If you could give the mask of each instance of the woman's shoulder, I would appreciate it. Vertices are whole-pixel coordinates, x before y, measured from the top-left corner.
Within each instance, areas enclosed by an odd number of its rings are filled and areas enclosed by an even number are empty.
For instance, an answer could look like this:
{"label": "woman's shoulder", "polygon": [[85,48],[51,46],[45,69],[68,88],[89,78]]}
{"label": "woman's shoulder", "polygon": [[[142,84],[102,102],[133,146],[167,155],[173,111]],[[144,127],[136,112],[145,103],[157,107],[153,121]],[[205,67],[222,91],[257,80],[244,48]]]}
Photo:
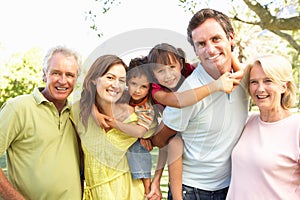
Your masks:
{"label": "woman's shoulder", "polygon": [[256,120],[256,119],[260,117],[260,113],[258,112],[250,112],[247,120],[247,124],[248,124]]}

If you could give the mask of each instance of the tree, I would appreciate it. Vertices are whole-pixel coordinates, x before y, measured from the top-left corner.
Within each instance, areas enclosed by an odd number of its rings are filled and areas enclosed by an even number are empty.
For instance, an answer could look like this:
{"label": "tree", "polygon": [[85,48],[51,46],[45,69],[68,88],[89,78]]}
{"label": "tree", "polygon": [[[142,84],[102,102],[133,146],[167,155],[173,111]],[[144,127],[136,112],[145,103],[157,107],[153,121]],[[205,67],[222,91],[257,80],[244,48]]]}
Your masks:
{"label": "tree", "polygon": [[[299,52],[300,52],[300,45],[295,38],[299,40],[300,18],[299,13],[300,7],[299,2],[293,1],[289,2],[285,1],[282,5],[278,5],[281,7],[275,7],[276,1],[272,1],[268,4],[262,5],[255,0],[244,0],[244,3],[256,14],[253,16],[254,20],[252,21],[246,20],[242,20],[237,14],[232,18],[241,22],[260,26],[262,30],[266,29],[272,32],[282,38],[288,41],[291,46]],[[284,12],[290,12],[292,11],[291,15],[295,15],[290,17],[284,16]]]}
{"label": "tree", "polygon": [[[244,4],[252,11],[252,15],[248,16],[245,20],[245,13],[240,10],[235,8],[236,5],[240,4],[241,0],[231,0],[232,6],[234,11],[231,17],[232,19],[248,24],[260,26],[262,30],[266,29],[272,32],[282,38],[288,41],[291,46],[298,52],[300,52],[299,36],[300,22],[299,24],[300,18],[299,13],[300,9],[300,5],[299,1],[295,0],[288,0],[282,1],[276,0],[272,0],[262,5],[259,1],[255,0],[243,0]],[[180,4],[184,9],[193,13],[199,4],[203,5],[203,1],[189,0],[179,0]],[[209,1],[206,2],[208,5]]]}
{"label": "tree", "polygon": [[0,107],[9,99],[23,94],[28,94],[33,91],[34,87],[39,86],[43,83],[42,80],[42,73],[41,75],[42,67],[42,51],[38,49],[31,49],[23,55],[19,53],[11,56],[8,61],[3,64],[5,68],[0,71],[1,80],[0,78]]}
{"label": "tree", "polygon": [[[254,0],[231,0],[232,6],[235,11],[231,17],[233,19],[248,24],[260,26],[262,30],[266,29],[272,32],[282,38],[288,41],[291,46],[298,52],[300,52],[299,36],[300,22],[299,24],[300,18],[299,14],[300,9],[300,5],[299,0],[287,0],[283,1],[279,0],[270,0],[270,2],[263,5],[258,1]],[[116,5],[121,4],[121,0],[94,0],[99,4],[99,8],[95,10],[89,10],[86,14],[86,19],[90,20],[91,23],[90,28],[96,31],[100,37],[104,34],[98,30],[98,26],[95,22],[95,20],[99,14],[104,14],[108,12],[112,7]],[[183,7],[187,11],[194,13],[196,9],[199,5],[208,5],[210,1],[208,0],[204,1],[190,0],[179,0],[179,6]],[[234,6],[239,4],[240,2],[244,2],[247,7],[252,11],[252,15],[244,19],[244,13],[234,9]],[[295,16],[285,16],[283,15],[288,12],[292,13]],[[242,13],[243,17],[241,14],[238,13]],[[224,4],[227,2],[223,2]]]}

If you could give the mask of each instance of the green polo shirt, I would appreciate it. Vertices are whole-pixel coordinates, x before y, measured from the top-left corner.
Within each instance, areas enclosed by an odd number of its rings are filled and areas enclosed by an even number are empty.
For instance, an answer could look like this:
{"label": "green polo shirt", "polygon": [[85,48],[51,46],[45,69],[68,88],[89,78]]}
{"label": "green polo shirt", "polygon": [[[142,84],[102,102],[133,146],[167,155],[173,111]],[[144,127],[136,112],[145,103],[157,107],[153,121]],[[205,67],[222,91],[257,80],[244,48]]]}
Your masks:
{"label": "green polo shirt", "polygon": [[79,158],[77,141],[73,126],[70,120],[70,106],[65,106],[60,115],[53,103],[48,101],[40,92],[36,87],[33,94],[20,96],[6,102],[1,109],[0,114],[0,156],[7,150],[7,164],[9,180],[13,185],[26,199],[39,200],[51,199],[74,200],[81,199],[81,189],[79,169]]}

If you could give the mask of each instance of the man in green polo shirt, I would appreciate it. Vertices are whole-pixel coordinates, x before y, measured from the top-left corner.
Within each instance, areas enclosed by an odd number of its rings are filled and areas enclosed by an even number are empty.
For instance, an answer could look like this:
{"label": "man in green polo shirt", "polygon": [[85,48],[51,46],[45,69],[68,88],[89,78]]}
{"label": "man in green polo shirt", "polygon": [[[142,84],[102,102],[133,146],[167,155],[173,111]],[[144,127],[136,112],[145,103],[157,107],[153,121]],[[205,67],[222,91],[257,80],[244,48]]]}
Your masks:
{"label": "man in green polo shirt", "polygon": [[82,198],[81,180],[80,182],[79,152],[76,134],[70,118],[70,105],[67,99],[73,90],[75,83],[80,71],[80,59],[76,52],[60,46],[50,49],[44,59],[43,72],[43,79],[46,84],[45,88],[36,88],[32,94],[19,96],[6,102],[0,110],[0,156],[7,152],[8,180],[0,168],[0,197],[5,200],[8,199],[22,199],[43,200],[47,199],[56,200],[78,200]]}

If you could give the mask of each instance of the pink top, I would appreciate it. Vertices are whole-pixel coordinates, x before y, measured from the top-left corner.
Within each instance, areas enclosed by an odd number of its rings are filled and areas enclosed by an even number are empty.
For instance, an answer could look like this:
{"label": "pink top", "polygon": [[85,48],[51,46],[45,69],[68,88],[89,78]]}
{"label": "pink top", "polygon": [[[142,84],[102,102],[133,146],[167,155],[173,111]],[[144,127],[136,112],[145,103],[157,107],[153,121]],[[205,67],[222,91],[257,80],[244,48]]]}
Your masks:
{"label": "pink top", "polygon": [[[160,85],[156,83],[152,83],[152,88],[151,92],[152,96],[153,97],[154,97],[154,95],[157,91],[161,91],[161,90],[165,91],[170,92],[170,90],[166,88],[165,88]],[[192,65],[188,63],[186,63],[185,66],[185,70],[182,70],[182,76],[187,77],[194,71],[195,67]],[[166,106],[164,105],[163,105],[158,102],[157,102],[154,98],[153,99],[154,103],[162,105],[164,107]]]}
{"label": "pink top", "polygon": [[254,114],[249,119],[238,143],[232,153],[232,178],[227,197],[228,200],[295,200],[300,199],[300,165],[299,158],[300,152],[299,147],[300,141],[299,137],[300,133],[300,115],[296,114],[279,121],[271,123],[267,123],[260,120],[259,114]]}

